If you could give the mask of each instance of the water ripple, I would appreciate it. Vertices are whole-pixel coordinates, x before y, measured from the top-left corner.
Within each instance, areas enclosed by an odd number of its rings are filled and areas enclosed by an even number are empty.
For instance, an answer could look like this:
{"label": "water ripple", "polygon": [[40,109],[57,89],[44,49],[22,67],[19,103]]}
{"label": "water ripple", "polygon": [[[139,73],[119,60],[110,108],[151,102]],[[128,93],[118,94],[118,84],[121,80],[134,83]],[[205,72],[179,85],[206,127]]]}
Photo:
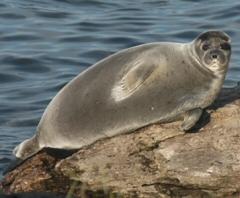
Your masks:
{"label": "water ripple", "polygon": [[49,72],[50,70],[50,68],[46,66],[44,66],[44,64],[40,59],[24,57],[9,56],[5,56],[2,60],[3,63],[13,65],[16,72],[17,71],[27,72],[36,73],[40,73]]}
{"label": "water ripple", "polygon": [[87,36],[82,36],[76,35],[78,36],[65,36],[61,38],[59,38],[59,41],[62,42],[88,42],[86,43],[90,42],[99,41],[99,39],[92,37],[94,36],[85,35]]}
{"label": "water ripple", "polygon": [[81,57],[90,58],[92,58],[96,60],[98,59],[99,60],[104,58],[112,54],[113,52],[102,50],[89,50],[91,51],[87,51],[85,52],[80,54]]}
{"label": "water ripple", "polygon": [[16,82],[24,80],[25,79],[17,75],[4,73],[0,72],[0,83],[9,83],[13,82],[11,83],[16,83]]}
{"label": "water ripple", "polygon": [[58,11],[59,12],[47,11],[49,12],[43,11],[38,11],[37,10],[36,15],[42,17],[51,18],[62,19],[67,17],[71,14],[69,13],[64,12],[60,12]]}
{"label": "water ripple", "polygon": [[0,36],[0,41],[5,41],[9,42],[10,41],[14,42],[19,41],[29,41],[40,40],[40,38],[38,36],[29,34],[24,34],[18,33],[16,34],[11,34]]}
{"label": "water ripple", "polygon": [[6,20],[12,19],[17,20],[21,20],[27,18],[24,16],[19,14],[7,13],[0,13],[0,18],[3,19],[8,19]]}

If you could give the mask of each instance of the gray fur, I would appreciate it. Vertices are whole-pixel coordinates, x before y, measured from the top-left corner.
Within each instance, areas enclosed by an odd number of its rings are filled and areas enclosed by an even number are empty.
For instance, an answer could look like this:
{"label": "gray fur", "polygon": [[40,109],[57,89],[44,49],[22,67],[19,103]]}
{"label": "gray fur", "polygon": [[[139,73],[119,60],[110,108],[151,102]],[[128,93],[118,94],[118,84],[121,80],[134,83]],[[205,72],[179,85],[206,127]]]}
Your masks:
{"label": "gray fur", "polygon": [[[132,131],[138,128],[157,122],[166,122],[179,115],[187,114],[188,116],[185,121],[190,120],[182,126],[184,130],[192,127],[198,120],[203,109],[210,105],[218,95],[225,76],[230,55],[227,62],[224,66],[224,72],[216,73],[202,64],[196,54],[195,48],[199,39],[197,39],[190,43],[151,43],[138,46],[123,50],[104,59],[80,74],[65,86],[53,99],[48,106],[43,115],[37,128],[37,133],[34,138],[33,151],[46,147],[70,149],[80,148],[102,138]],[[24,146],[20,146],[15,152],[16,156],[22,158],[26,158],[30,154],[24,151]],[[193,113],[195,109],[201,109],[197,113]]]}

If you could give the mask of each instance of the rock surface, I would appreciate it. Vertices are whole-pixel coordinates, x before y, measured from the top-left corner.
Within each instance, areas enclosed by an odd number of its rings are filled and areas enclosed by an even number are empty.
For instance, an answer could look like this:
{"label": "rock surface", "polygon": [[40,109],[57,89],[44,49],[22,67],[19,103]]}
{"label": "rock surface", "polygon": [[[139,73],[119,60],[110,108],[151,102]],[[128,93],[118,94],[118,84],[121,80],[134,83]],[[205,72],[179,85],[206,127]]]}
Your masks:
{"label": "rock surface", "polygon": [[218,99],[207,111],[204,115],[196,128],[190,133],[183,133],[178,129],[180,122],[176,122],[167,124],[155,124],[138,130],[133,133],[118,136],[111,138],[98,141],[94,144],[86,147],[73,154],[68,157],[64,156],[58,157],[46,149],[40,152],[6,175],[0,186],[3,192],[8,193],[29,192],[34,191],[51,192],[70,197],[151,197],[173,198],[183,197],[187,198],[214,197],[221,197],[234,198],[240,197],[240,86],[232,89],[224,89]]}

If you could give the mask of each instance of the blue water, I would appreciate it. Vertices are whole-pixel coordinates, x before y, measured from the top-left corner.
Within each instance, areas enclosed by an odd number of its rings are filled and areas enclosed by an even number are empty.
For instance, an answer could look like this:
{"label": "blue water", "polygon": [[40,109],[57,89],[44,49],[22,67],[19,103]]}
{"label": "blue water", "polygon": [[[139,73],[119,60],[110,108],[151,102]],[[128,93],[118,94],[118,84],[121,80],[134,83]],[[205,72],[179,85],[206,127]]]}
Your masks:
{"label": "blue water", "polygon": [[226,31],[232,38],[233,52],[229,71],[224,85],[230,87],[235,85],[240,79],[240,0],[229,1],[219,0],[136,0],[131,1],[127,0],[33,0],[1,0],[0,5],[0,173],[12,157],[11,152],[16,145],[26,138],[32,136],[43,112],[52,97],[71,79],[79,73],[97,61],[121,49],[148,42],[161,41],[172,41],[181,42],[190,41],[201,32],[210,29],[218,29]]}

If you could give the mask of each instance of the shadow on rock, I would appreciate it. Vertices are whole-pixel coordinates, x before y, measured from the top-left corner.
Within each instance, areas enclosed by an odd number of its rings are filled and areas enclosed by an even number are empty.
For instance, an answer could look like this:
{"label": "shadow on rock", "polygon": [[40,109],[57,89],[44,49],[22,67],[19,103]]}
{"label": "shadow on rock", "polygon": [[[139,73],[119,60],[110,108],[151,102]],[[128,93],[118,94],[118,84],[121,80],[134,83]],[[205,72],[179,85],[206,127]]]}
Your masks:
{"label": "shadow on rock", "polygon": [[214,110],[215,110],[226,105],[235,101],[238,99],[240,99],[240,82],[238,82],[238,85],[236,87],[232,88],[224,88],[222,89],[220,94],[216,101],[207,109]]}

